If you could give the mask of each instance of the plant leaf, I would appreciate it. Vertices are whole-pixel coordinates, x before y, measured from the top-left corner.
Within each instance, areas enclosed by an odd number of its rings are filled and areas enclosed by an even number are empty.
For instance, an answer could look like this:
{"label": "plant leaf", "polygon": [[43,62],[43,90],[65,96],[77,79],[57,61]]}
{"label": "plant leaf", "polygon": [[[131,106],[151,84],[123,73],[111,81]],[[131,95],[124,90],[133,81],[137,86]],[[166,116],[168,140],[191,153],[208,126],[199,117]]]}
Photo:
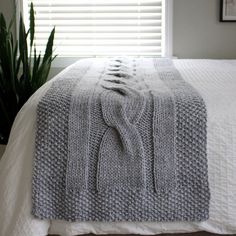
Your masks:
{"label": "plant leaf", "polygon": [[49,36],[45,52],[44,56],[43,61],[44,62],[48,60],[48,58],[51,58],[52,57],[53,49],[53,44],[55,32],[55,27],[54,27],[50,34],[50,36]]}
{"label": "plant leaf", "polygon": [[33,45],[34,38],[35,32],[35,22],[34,9],[33,4],[31,1],[30,10],[30,29],[29,27],[30,35],[30,47],[34,46]]}
{"label": "plant leaf", "polygon": [[22,14],[20,17],[19,35],[19,50],[22,63],[23,67],[23,71],[24,77],[27,81],[28,80],[30,79],[30,73],[28,59],[28,52],[27,39],[27,35],[25,29],[25,27],[23,21]]}

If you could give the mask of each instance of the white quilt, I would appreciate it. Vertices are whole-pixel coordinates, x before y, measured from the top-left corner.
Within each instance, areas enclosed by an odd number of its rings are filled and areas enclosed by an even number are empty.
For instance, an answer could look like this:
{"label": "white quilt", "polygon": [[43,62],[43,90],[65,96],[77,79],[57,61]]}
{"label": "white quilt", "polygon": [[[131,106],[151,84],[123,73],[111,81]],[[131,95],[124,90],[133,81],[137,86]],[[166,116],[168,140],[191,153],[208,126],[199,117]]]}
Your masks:
{"label": "white quilt", "polygon": [[[63,236],[69,236],[89,233],[102,234],[150,234],[187,232],[202,231],[202,230],[221,234],[236,234],[236,61],[198,60],[174,60],[175,65],[182,75],[184,79],[197,89],[204,99],[206,103],[208,111],[208,157],[210,189],[211,193],[210,210],[210,220],[201,223],[193,222],[160,223],[150,222],[139,223],[131,222],[109,223],[80,222],[72,223],[61,221],[55,221],[39,220],[32,217],[30,213],[31,209],[31,184],[35,131],[36,110],[37,104],[40,99],[50,86],[52,80],[46,84],[34,94],[20,111],[14,123],[11,133],[10,139],[3,157],[0,163],[0,236],[44,236],[48,234],[59,234]],[[84,65],[92,59],[88,59],[79,61],[80,66]],[[64,71],[59,76],[63,76]]]}

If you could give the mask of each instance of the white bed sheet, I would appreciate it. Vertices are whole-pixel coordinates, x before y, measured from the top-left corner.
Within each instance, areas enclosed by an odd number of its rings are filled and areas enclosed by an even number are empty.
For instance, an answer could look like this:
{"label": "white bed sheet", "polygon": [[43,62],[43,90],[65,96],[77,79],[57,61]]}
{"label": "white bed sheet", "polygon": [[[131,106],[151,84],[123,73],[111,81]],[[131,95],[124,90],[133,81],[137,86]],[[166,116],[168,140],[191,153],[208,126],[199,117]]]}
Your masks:
{"label": "white bed sheet", "polygon": [[[103,234],[150,234],[206,231],[222,234],[232,234],[236,233],[236,60],[229,61],[205,60],[175,60],[174,62],[185,80],[194,86],[203,97],[206,103],[208,111],[208,153],[209,179],[211,195],[210,208],[210,216],[209,220],[199,223],[195,222],[191,223],[182,222],[168,223],[142,222],[144,223],[126,222],[115,223],[81,222],[71,223],[63,221],[51,221],[35,219],[31,214],[31,182],[34,146],[36,111],[37,103],[50,86],[52,80],[39,89],[28,101],[18,114],[13,126],[9,142],[4,155],[0,163],[0,236],[44,236],[49,233],[54,234],[59,234],[63,236],[69,236],[88,233]],[[89,59],[78,62],[82,66],[87,63]],[[58,76],[62,76],[65,71]]]}

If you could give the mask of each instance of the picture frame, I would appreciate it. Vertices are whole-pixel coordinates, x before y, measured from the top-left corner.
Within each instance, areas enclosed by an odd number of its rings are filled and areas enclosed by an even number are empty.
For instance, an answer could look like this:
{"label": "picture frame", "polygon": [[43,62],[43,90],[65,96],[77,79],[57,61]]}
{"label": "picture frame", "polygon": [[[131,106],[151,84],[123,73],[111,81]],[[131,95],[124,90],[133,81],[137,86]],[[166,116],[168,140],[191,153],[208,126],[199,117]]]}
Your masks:
{"label": "picture frame", "polygon": [[236,0],[219,0],[221,1],[220,8],[220,21],[223,22],[236,22]]}

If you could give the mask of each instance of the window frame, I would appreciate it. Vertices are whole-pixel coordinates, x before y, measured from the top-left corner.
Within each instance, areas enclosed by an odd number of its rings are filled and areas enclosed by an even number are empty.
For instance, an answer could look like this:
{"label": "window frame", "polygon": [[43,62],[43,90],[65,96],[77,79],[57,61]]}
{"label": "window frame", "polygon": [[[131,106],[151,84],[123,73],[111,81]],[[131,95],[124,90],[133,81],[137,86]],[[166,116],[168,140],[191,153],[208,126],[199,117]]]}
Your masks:
{"label": "window frame", "polygon": [[[161,16],[166,20],[163,20],[163,27],[162,31],[164,36],[162,42],[164,46],[163,50],[162,57],[173,57],[173,0],[163,0],[164,10],[165,8],[164,14]],[[52,64],[52,67],[57,68],[65,67],[70,65],[80,59],[85,58],[91,57],[91,56],[85,57],[87,56],[59,56],[59,54]],[[16,12],[16,37],[18,40],[19,30],[19,25],[20,15],[22,12],[22,14],[24,18],[24,13],[23,9],[27,7],[25,4],[27,4],[27,1],[21,0],[15,0]],[[102,56],[92,56],[94,57],[104,57]],[[141,56],[144,57],[151,57],[149,56]]]}

